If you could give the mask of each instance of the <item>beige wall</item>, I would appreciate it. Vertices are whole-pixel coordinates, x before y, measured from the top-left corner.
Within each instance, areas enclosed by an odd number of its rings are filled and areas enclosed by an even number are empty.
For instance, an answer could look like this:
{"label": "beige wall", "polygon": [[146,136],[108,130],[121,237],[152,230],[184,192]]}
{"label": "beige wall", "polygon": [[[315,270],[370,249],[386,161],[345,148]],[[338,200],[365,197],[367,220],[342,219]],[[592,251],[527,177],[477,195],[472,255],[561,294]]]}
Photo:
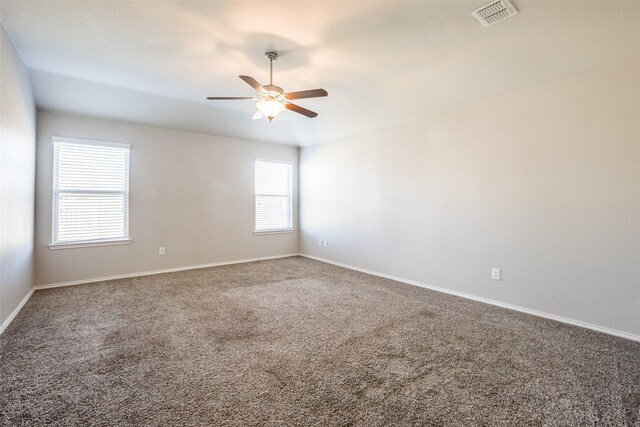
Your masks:
{"label": "beige wall", "polygon": [[0,328],[19,305],[31,289],[33,281],[34,193],[35,169],[35,106],[27,72],[8,35],[0,23],[0,199]]}
{"label": "beige wall", "polygon": [[[248,141],[145,126],[54,112],[38,112],[36,210],[36,284],[40,285],[171,268],[294,253],[298,252],[298,233],[254,236],[254,175],[253,162],[255,157],[292,161],[296,162],[295,189],[297,195],[297,174],[298,148],[290,146]],[[48,248],[51,238],[52,174],[53,135],[127,143],[131,144],[130,165],[130,236],[133,242],[127,245],[52,250]],[[166,246],[166,256],[158,256],[159,246]],[[297,230],[297,207],[293,218]]]}
{"label": "beige wall", "polygon": [[[300,171],[301,251],[309,254],[342,263],[640,336],[640,99],[640,62],[627,67],[591,74],[301,150]],[[491,281],[490,268],[502,268],[503,281]],[[317,239],[328,239],[329,248],[318,247]]]}

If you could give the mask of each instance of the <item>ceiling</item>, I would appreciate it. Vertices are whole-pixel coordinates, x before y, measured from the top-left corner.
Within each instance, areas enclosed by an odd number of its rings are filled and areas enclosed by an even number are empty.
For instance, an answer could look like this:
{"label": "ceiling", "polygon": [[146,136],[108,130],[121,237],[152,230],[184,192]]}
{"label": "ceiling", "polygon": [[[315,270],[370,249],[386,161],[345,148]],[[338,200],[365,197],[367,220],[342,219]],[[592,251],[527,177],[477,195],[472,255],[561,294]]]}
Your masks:
{"label": "ceiling", "polygon": [[[178,129],[296,145],[310,145],[377,128],[600,69],[622,65],[640,58],[640,1],[597,1],[581,2],[513,0],[520,14],[485,29],[469,13],[487,1],[455,1],[225,2],[38,2],[0,2],[0,18],[30,71],[38,108],[61,110]],[[329,91],[329,98],[301,100],[296,103],[320,113],[314,120],[286,111],[270,124],[265,120],[250,120],[256,108],[251,101],[206,101],[205,96],[253,96],[253,90],[236,76],[246,74],[265,84],[268,79],[268,62],[263,58],[265,50],[278,50],[281,56],[274,65],[274,82],[289,92],[321,87]]]}

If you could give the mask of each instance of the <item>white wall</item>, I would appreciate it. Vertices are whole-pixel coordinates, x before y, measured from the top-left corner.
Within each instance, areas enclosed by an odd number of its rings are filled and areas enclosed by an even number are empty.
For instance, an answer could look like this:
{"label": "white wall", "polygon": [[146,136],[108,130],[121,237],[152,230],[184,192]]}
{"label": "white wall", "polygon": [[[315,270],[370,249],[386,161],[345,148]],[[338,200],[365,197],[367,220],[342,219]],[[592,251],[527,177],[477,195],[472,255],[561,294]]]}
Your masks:
{"label": "white wall", "polygon": [[[54,112],[38,112],[36,207],[36,285],[42,285],[202,264],[298,253],[298,233],[254,236],[254,157],[295,161],[294,191],[297,195],[297,165],[299,151],[296,147],[199,134]],[[54,250],[48,248],[51,238],[52,178],[53,135],[127,143],[131,144],[130,165],[130,236],[133,241],[130,245],[108,246]],[[158,256],[159,246],[166,246],[166,256]],[[293,220],[297,229],[297,196]]]}
{"label": "white wall", "polygon": [[[632,334],[640,335],[640,120],[640,62],[627,67],[587,75],[328,143],[301,150],[300,170],[301,248],[304,253],[346,264]],[[490,280],[490,267],[502,268],[503,281]],[[327,239],[330,247],[319,248],[316,239]]]}
{"label": "white wall", "polygon": [[4,28],[0,23],[0,201],[0,325],[3,325],[31,289],[33,282],[34,193],[35,169],[35,105],[27,71]]}

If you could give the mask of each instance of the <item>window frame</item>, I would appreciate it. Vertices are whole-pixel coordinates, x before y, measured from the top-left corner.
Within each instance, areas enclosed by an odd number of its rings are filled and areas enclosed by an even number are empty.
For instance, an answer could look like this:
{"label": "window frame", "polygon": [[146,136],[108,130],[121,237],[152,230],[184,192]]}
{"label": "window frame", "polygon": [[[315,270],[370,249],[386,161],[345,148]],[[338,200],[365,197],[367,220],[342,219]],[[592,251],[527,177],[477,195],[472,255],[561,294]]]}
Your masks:
{"label": "window frame", "polygon": [[[254,235],[285,234],[295,232],[294,212],[295,208],[294,203],[294,184],[295,162],[293,161],[272,159],[256,157],[253,163],[253,170],[254,174],[253,178],[254,186],[254,192],[253,196],[254,204],[253,216],[254,224]],[[257,205],[256,200],[258,194],[256,190],[256,162],[260,162],[281,164],[285,164],[291,166],[291,179],[289,185],[289,189],[288,196],[290,199],[291,210],[290,215],[291,215],[290,220],[291,226],[287,228],[269,229],[258,230],[256,222]]]}
{"label": "window frame", "polygon": [[[51,208],[52,206],[51,219],[51,244],[48,245],[50,249],[61,249],[87,247],[119,245],[123,245],[131,243],[129,223],[130,209],[130,156],[131,144],[105,141],[76,138],[53,136],[52,139],[53,144],[52,193]],[[124,225],[124,235],[116,238],[106,238],[102,239],[98,238],[74,241],[62,241],[56,240],[58,228],[57,201],[57,197],[61,192],[57,186],[56,174],[58,174],[59,163],[56,158],[57,143],[65,143],[86,146],[94,146],[126,149],[125,185],[124,191],[97,190],[93,191],[82,191],[83,193],[92,194],[123,194],[125,201],[125,211],[123,215]]]}

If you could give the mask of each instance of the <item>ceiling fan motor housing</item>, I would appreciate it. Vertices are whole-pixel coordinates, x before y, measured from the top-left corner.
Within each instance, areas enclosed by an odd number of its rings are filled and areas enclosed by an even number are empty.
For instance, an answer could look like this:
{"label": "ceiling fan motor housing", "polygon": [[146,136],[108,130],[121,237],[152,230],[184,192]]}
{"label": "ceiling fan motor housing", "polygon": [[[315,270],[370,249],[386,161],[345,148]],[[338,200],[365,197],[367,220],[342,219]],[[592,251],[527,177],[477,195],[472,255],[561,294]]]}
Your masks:
{"label": "ceiling fan motor housing", "polygon": [[282,88],[274,85],[265,85],[263,86],[268,96],[276,98],[282,96],[284,92]]}

